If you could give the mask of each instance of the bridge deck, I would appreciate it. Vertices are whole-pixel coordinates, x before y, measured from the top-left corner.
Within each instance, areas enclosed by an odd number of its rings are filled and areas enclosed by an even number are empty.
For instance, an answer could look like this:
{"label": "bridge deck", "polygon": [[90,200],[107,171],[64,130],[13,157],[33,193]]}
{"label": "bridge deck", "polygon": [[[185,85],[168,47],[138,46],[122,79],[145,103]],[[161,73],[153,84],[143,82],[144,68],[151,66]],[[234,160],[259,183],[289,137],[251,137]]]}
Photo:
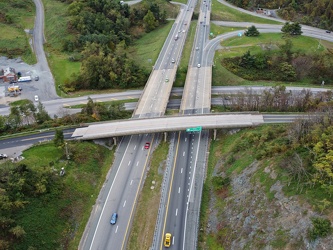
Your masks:
{"label": "bridge deck", "polygon": [[91,125],[85,128],[79,128],[75,130],[72,136],[77,139],[86,140],[128,135],[159,132],[176,131],[186,130],[188,128],[196,127],[200,126],[204,129],[221,128],[228,128],[247,127],[259,125],[264,123],[263,116],[259,114],[228,114],[230,115],[222,114],[207,114],[205,115],[196,115],[186,116],[168,117],[145,119],[131,119],[105,123],[101,124]]}

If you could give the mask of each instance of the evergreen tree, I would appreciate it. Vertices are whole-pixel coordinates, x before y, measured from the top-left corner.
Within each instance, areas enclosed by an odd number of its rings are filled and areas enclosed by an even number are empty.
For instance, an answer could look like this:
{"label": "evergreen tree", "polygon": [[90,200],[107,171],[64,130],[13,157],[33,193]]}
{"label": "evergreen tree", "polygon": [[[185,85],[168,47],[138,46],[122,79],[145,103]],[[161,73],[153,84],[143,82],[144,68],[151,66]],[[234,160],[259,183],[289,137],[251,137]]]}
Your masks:
{"label": "evergreen tree", "polygon": [[54,140],[53,140],[56,147],[62,147],[64,144],[64,138],[63,131],[61,129],[57,129],[56,131],[55,129],[55,135]]}
{"label": "evergreen tree", "polygon": [[259,36],[260,33],[259,32],[255,26],[253,25],[247,29],[244,34],[246,35],[244,36],[248,36],[250,37],[255,36]]}

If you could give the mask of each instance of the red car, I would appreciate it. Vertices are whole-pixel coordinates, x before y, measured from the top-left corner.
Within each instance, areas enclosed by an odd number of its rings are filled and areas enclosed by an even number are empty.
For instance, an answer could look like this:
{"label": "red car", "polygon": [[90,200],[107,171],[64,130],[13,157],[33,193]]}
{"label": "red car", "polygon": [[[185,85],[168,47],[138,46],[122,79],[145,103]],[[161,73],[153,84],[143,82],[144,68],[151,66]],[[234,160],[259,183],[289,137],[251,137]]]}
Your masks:
{"label": "red car", "polygon": [[148,142],[147,141],[144,147],[145,149],[149,149],[150,147],[150,143]]}

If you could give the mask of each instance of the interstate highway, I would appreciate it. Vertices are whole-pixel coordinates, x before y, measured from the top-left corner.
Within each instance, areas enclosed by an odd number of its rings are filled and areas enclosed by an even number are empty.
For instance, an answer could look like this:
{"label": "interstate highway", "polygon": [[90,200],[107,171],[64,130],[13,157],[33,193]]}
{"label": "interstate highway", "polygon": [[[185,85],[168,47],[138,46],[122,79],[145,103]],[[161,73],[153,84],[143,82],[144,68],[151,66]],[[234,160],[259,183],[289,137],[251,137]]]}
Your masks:
{"label": "interstate highway", "polygon": [[[100,249],[125,249],[126,245],[138,191],[141,187],[143,175],[149,158],[149,152],[139,150],[147,142],[153,142],[153,135],[147,135],[147,137],[141,136],[131,136],[125,137],[118,149],[115,163],[110,171],[109,176],[114,177],[114,182],[103,187],[95,209],[91,216],[80,244],[80,249],[87,249],[91,250]],[[182,8],[170,32],[157,60],[136,108],[134,112],[134,117],[154,117],[163,115],[167,105],[175,76],[177,67],[185,41],[188,28],[193,12],[193,7],[190,12]],[[119,213],[119,217],[116,225],[110,225],[109,220],[114,212]],[[177,33],[178,38],[174,39]],[[176,63],[172,62],[174,58]],[[118,190],[124,190],[123,193]]]}

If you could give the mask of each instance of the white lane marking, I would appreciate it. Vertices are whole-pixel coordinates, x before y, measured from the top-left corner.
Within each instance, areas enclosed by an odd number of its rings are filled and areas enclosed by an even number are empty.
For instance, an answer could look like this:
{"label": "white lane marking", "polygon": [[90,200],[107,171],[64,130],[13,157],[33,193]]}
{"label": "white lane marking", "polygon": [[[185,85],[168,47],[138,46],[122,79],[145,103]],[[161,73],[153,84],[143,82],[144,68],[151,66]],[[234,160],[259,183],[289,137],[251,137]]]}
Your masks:
{"label": "white lane marking", "polygon": [[178,213],[178,209],[176,209],[176,217]]}
{"label": "white lane marking", "polygon": [[[95,237],[98,230],[97,229],[101,220],[104,210],[106,206],[105,205],[107,202],[109,198],[109,196],[111,192],[116,179],[119,171],[123,162],[123,161],[125,158],[125,154],[124,154],[121,161],[118,169],[117,170],[116,174],[112,183],[105,201],[106,201],[103,206],[100,217],[99,217],[95,232],[94,233],[89,250],[92,250]],[[125,151],[126,153],[129,148],[130,143],[133,137],[132,135],[129,142],[126,147]]]}
{"label": "white lane marking", "polygon": [[129,161],[128,166],[130,165],[131,161]]}
{"label": "white lane marking", "polygon": [[179,186],[178,193],[180,193],[180,188]]}
{"label": "white lane marking", "polygon": [[136,145],[135,144],[134,151],[136,149]]}
{"label": "white lane marking", "polygon": [[185,156],[185,150],[183,153],[183,156]]}
{"label": "white lane marking", "polygon": [[185,138],[185,143],[187,140],[187,138]]}
{"label": "white lane marking", "polygon": [[117,225],[115,233],[117,233],[118,229],[118,227]]}
{"label": "white lane marking", "polygon": [[181,174],[183,172],[183,168],[181,168]]}
{"label": "white lane marking", "polygon": [[130,185],[132,185],[133,180],[131,180]]}
{"label": "white lane marking", "polygon": [[126,204],[126,199],[123,205],[124,208]]}
{"label": "white lane marking", "polygon": [[139,164],[139,160],[136,165],[137,167]]}

